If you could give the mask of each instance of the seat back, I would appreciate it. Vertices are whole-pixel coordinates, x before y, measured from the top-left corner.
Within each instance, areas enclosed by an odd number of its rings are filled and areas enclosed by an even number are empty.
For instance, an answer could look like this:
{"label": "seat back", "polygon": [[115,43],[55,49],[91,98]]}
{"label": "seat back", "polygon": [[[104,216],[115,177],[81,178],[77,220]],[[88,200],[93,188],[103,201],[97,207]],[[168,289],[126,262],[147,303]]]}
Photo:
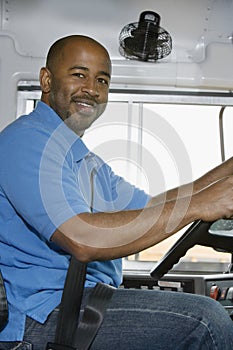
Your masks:
{"label": "seat back", "polygon": [[0,331],[2,331],[6,325],[8,321],[8,305],[7,301],[6,292],[2,275],[0,270]]}

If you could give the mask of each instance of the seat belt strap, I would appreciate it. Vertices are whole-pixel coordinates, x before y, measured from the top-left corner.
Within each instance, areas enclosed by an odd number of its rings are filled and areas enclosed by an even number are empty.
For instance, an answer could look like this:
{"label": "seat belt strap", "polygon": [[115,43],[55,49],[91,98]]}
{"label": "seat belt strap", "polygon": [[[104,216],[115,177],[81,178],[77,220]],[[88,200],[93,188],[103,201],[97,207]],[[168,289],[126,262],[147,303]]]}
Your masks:
{"label": "seat belt strap", "polygon": [[73,340],[73,345],[76,350],[85,350],[89,349],[94,340],[101,325],[103,321],[106,310],[109,304],[114,292],[115,288],[111,286],[101,283],[97,283],[97,284],[89,296],[88,301],[85,307],[83,316],[81,320],[75,333],[74,342]]}
{"label": "seat belt strap", "polygon": [[82,320],[78,323],[83,293],[86,274],[86,264],[80,262],[72,256],[71,259],[64,287],[56,331],[55,342],[47,344],[46,350],[87,350],[92,343],[103,320],[106,309],[115,289],[116,288],[100,283],[98,283],[89,295],[88,301],[85,307]]}
{"label": "seat belt strap", "polygon": [[72,340],[74,336],[74,333],[77,327],[81,305],[86,274],[86,264],[82,263],[72,256],[70,262],[63,291],[56,330],[55,343],[68,346],[72,346]]}

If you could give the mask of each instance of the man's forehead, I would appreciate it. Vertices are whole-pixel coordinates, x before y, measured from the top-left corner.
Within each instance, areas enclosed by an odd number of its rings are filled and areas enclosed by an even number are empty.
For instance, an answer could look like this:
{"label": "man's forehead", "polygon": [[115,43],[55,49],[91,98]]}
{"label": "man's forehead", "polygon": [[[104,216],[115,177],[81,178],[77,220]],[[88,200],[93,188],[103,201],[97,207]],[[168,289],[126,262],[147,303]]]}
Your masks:
{"label": "man's forehead", "polygon": [[61,52],[61,59],[64,63],[64,59],[71,64],[70,68],[75,67],[79,67],[88,68],[88,63],[92,63],[97,66],[97,65],[101,66],[103,71],[110,75],[111,71],[111,62],[108,54],[103,47],[97,45],[91,45],[87,42],[82,43],[79,41],[75,42],[71,42],[64,46]]}

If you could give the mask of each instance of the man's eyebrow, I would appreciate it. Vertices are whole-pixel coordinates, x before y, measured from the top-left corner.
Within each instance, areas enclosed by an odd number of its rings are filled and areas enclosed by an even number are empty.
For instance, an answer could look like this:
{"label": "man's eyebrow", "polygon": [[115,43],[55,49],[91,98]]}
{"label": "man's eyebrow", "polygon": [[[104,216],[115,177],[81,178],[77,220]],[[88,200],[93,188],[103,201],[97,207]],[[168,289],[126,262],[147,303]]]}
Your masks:
{"label": "man's eyebrow", "polygon": [[[83,71],[88,71],[89,69],[87,67],[83,66],[72,66],[74,67],[71,67],[70,66],[69,71],[76,69],[85,70]],[[107,76],[110,80],[111,79],[111,75],[107,72],[103,71],[99,71],[98,74]]]}
{"label": "man's eyebrow", "polygon": [[84,66],[73,66],[68,69],[70,70],[79,69],[83,70],[88,71],[88,68]]}
{"label": "man's eyebrow", "polygon": [[99,73],[100,75],[104,75],[108,77],[110,80],[111,76],[109,73],[108,73],[104,71],[100,71]]}

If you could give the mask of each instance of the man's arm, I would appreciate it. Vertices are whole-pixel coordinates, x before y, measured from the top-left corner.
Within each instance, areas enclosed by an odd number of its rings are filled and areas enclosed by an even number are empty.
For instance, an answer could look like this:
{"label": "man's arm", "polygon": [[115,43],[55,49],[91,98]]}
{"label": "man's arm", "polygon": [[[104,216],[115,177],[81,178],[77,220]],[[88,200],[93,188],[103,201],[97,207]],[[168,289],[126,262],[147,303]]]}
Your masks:
{"label": "man's arm", "polygon": [[189,183],[160,194],[152,198],[148,204],[148,206],[152,206],[165,200],[175,199],[178,197],[184,197],[189,196],[198,192],[202,190],[206,187],[223,178],[233,175],[233,156],[231,158],[212,169],[208,172],[193,182]]}
{"label": "man's arm", "polygon": [[154,205],[141,210],[135,210],[105,213],[86,213],[80,214],[68,220],[57,229],[51,239],[65,250],[76,257],[81,261],[104,260],[113,259],[133,254],[152,246],[170,236],[194,220],[201,219],[205,221],[213,221],[220,218],[233,216],[233,176],[229,176],[205,188],[190,196],[184,196]]}
{"label": "man's arm", "polygon": [[198,179],[194,182],[194,192],[195,192],[199,191],[213,183],[223,178],[233,175],[233,157],[232,157],[227,160],[211,170]]}

